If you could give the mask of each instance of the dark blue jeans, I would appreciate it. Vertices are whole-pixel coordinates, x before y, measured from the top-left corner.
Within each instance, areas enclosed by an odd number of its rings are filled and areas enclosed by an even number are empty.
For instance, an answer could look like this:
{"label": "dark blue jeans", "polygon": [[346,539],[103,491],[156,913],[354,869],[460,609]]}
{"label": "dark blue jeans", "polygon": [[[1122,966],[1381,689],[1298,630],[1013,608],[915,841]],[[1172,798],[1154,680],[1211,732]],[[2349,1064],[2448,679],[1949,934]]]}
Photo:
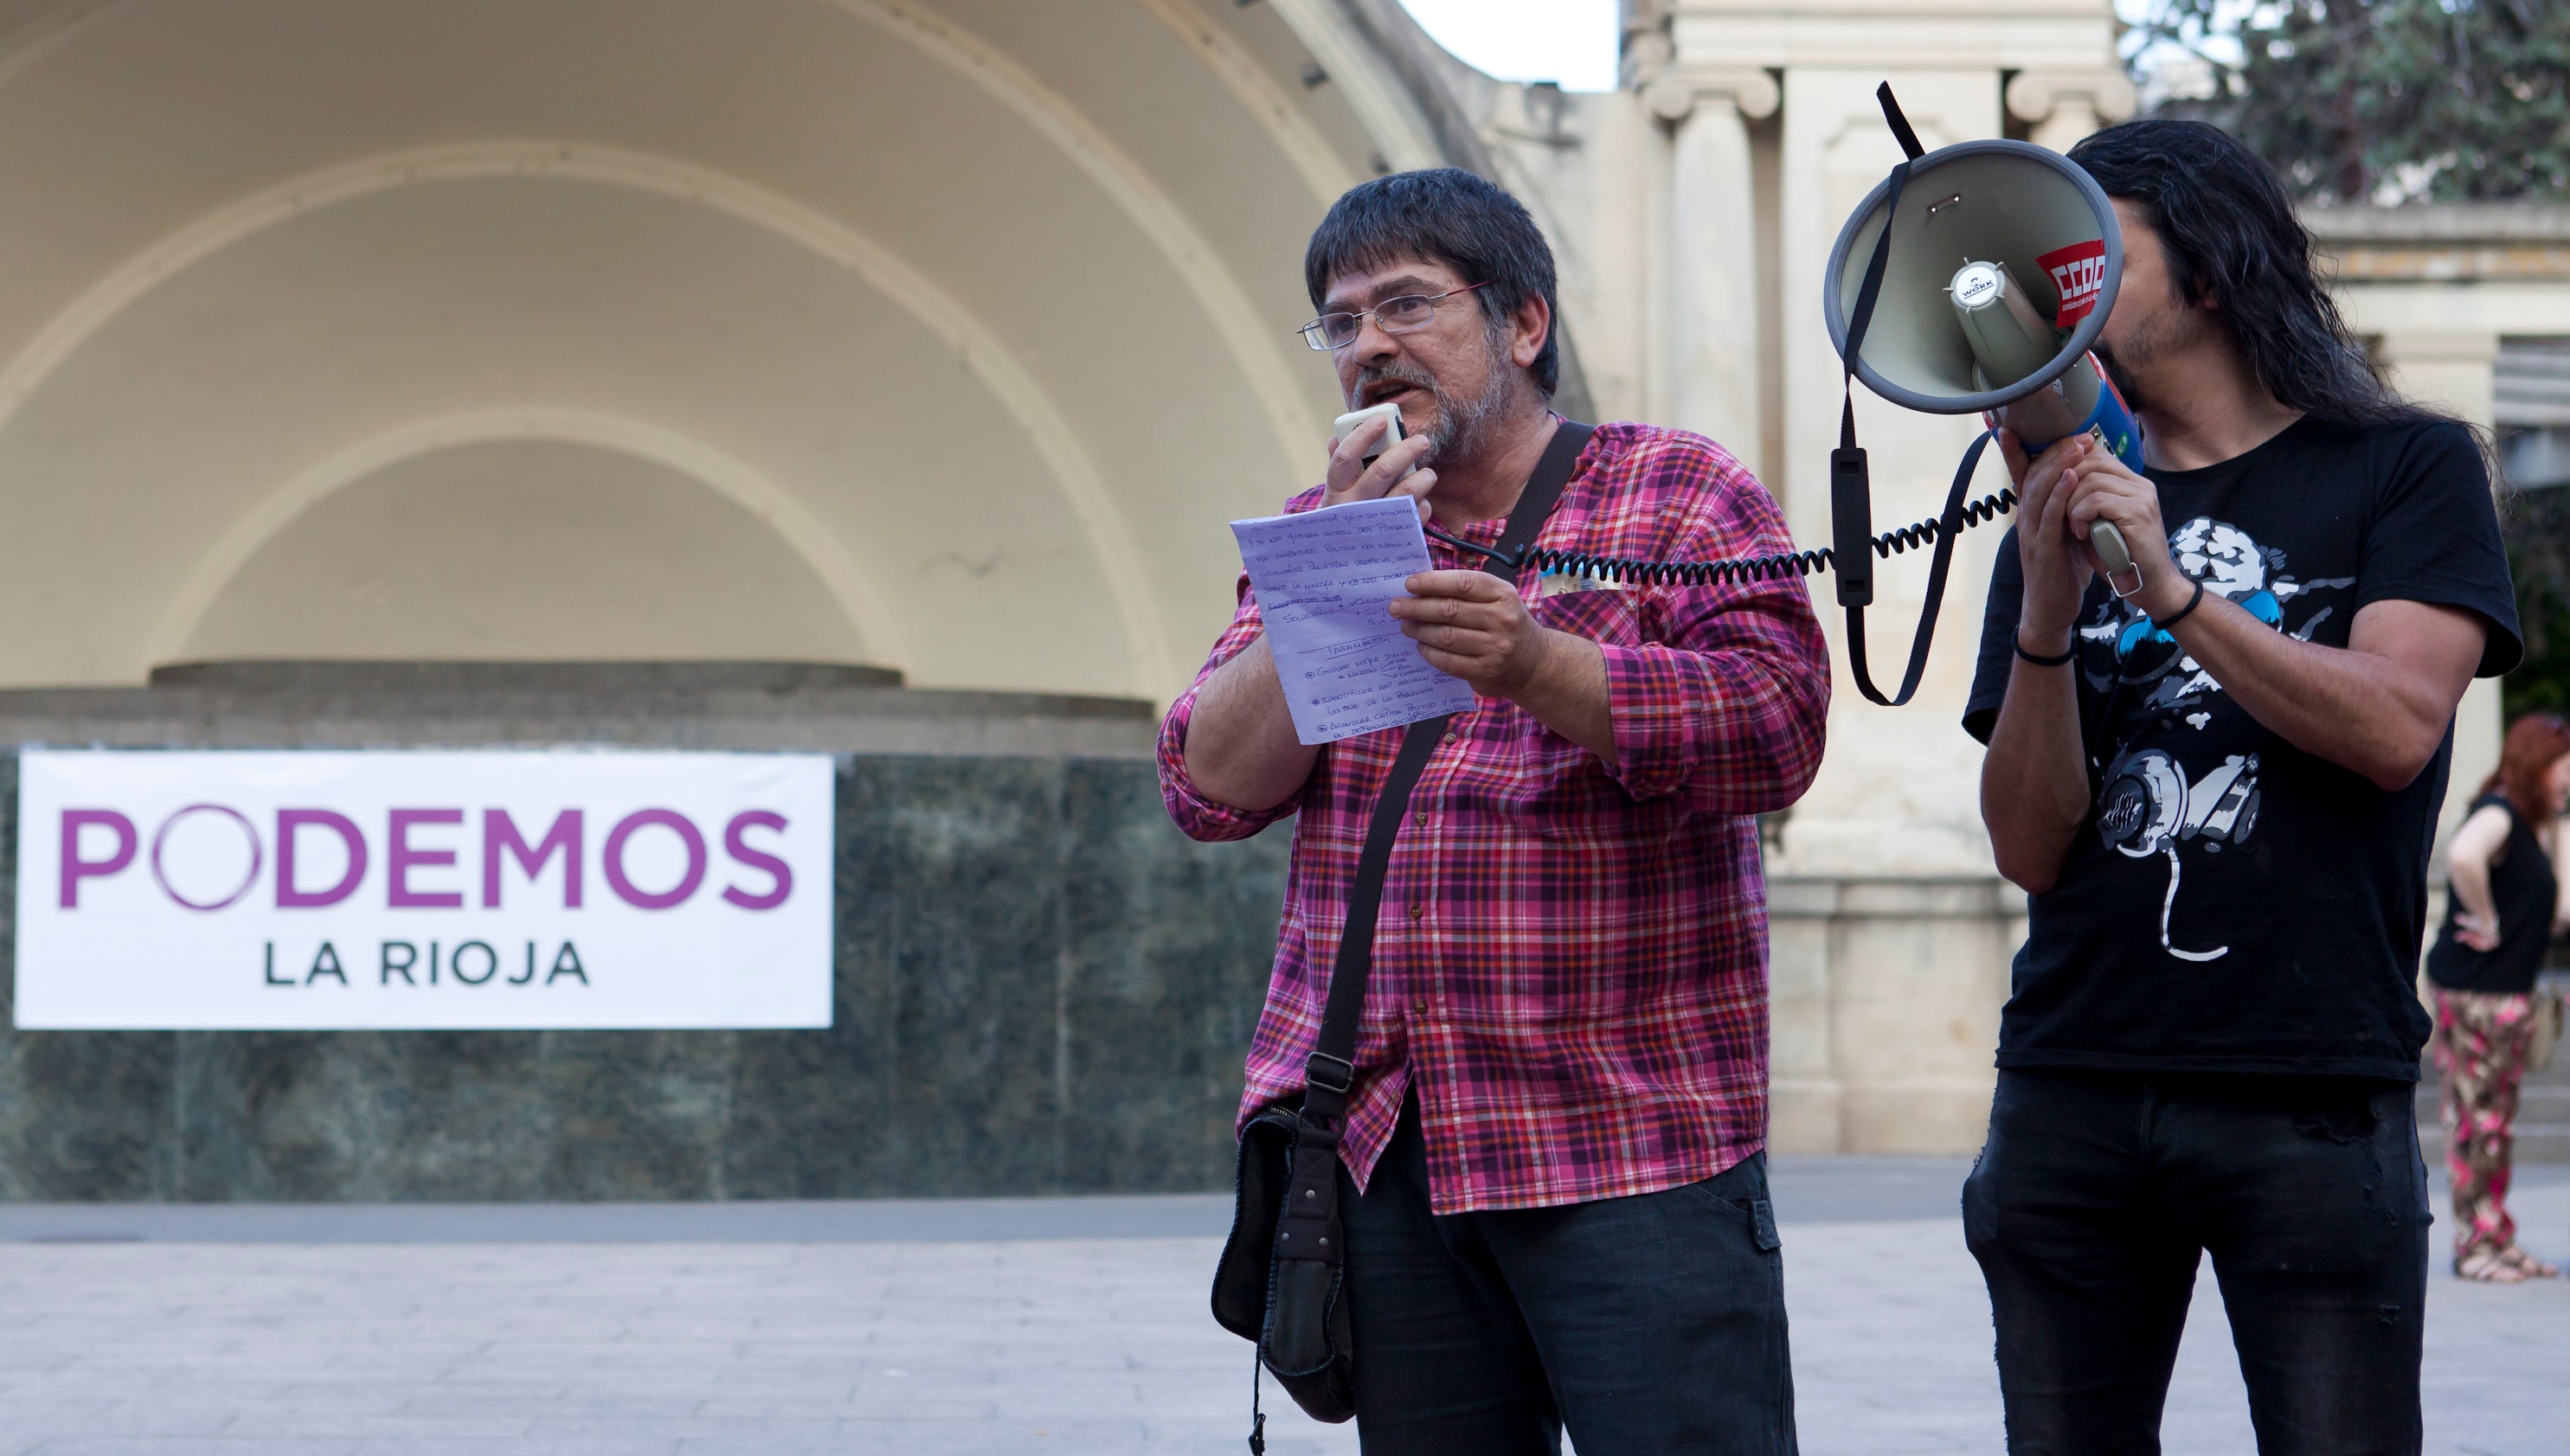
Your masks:
{"label": "dark blue jeans", "polygon": [[1990,1288],[2009,1449],[2016,1456],[2156,1456],[2165,1397],[2201,1255],[2209,1253],[2235,1339],[2261,1456],[2416,1456],[2421,1447],[2419,1385],[2429,1213],[2408,1085],[2324,1078],[2170,1078],[2062,1072],[2001,1071],[1986,1145],[1962,1192],[1966,1238]]}
{"label": "dark blue jeans", "polygon": [[1781,1256],[1760,1156],[1709,1180],[1660,1193],[1545,1209],[1436,1216],[1430,1212],[1425,1149],[1414,1099],[1362,1198],[1341,1169],[1359,1432],[1366,1456],[1555,1456],[1565,1422],[1581,1456],[1793,1456],[1796,1446]]}

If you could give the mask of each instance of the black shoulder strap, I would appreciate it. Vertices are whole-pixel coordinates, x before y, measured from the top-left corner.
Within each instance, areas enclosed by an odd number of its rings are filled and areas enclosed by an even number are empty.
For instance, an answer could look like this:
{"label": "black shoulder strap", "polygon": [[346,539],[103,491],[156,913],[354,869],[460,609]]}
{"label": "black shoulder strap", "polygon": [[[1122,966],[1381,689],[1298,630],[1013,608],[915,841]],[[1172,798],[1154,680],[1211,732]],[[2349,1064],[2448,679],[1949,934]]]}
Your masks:
{"label": "black shoulder strap", "polygon": [[[1413,789],[1452,720],[1443,716],[1411,724],[1372,814],[1349,899],[1347,916],[1334,964],[1322,1023],[1307,1068],[1304,1124],[1336,1133],[1353,1079],[1353,1065],[1383,888],[1395,838]],[[1503,558],[1532,543],[1549,516],[1594,430],[1592,426],[1562,421],[1510,513],[1498,547]],[[1484,568],[1512,581],[1515,568],[1493,563]]]}

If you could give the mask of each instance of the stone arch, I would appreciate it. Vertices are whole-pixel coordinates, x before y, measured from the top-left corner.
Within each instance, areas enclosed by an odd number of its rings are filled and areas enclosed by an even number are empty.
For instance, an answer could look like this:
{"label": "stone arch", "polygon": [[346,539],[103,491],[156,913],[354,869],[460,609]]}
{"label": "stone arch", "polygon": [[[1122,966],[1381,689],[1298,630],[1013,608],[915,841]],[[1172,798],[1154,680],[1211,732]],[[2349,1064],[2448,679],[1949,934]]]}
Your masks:
{"label": "stone arch", "polygon": [[407,462],[467,446],[516,441],[542,441],[586,446],[650,462],[728,500],[765,526],[822,583],[877,662],[906,669],[912,657],[873,584],[827,530],[813,520],[794,497],[745,465],[712,448],[642,422],[564,409],[530,407],[421,421],[318,463],[262,500],[213,543],[175,596],[150,642],[153,662],[166,662],[183,656],[214,601],[258,551],[335,495]]}

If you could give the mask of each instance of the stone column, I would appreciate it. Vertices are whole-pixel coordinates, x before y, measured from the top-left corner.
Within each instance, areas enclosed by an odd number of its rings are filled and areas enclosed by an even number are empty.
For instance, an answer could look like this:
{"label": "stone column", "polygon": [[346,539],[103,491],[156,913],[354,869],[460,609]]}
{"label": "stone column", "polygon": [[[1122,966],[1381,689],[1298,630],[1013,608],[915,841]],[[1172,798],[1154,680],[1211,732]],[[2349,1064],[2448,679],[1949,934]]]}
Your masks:
{"label": "stone column", "polygon": [[[2021,933],[1979,826],[1975,790],[1981,751],[1957,727],[1998,531],[1984,529],[1964,535],[1926,686],[1914,706],[1894,713],[1865,703],[1848,678],[1843,620],[1824,577],[1813,585],[1839,674],[1821,778],[1784,825],[1782,854],[1771,857],[1774,1010],[1774,1146],[1793,1152],[1969,1152],[1986,1122],[1997,1014],[2012,948]],[[1782,264],[1787,445],[1778,492],[1800,544],[1830,540],[1827,466],[1840,415],[1841,367],[1821,317],[1821,274],[1840,227],[1901,155],[1874,100],[1881,69],[1793,67],[1784,90]],[[1871,456],[1876,520],[1882,528],[1933,516],[1976,426],[1966,420],[1905,412],[1859,388],[1855,394],[1861,437]],[[1897,71],[1890,80],[1928,148],[1998,133],[1998,87],[1992,70]],[[1928,562],[1916,551],[1882,564],[1870,633],[1876,677],[1897,682],[1922,598]],[[1983,492],[2005,484],[1994,463],[1984,462]]]}
{"label": "stone column", "polygon": [[[2493,332],[2386,332],[2378,346],[2396,387],[2406,396],[2450,413],[2487,431],[2494,422],[2494,375],[2499,339]],[[2500,684],[2496,679],[2475,679],[2458,707],[2450,784],[2438,825],[2438,854],[2467,809],[2473,789],[2496,767],[2504,729]]]}
{"label": "stone column", "polygon": [[1754,468],[1758,467],[1763,398],[1758,311],[1760,289],[1749,123],[1773,114],[1781,99],[1778,87],[1763,70],[1711,72],[1679,70],[1655,79],[1646,96],[1651,111],[1672,127],[1668,227],[1670,306],[1670,422],[1711,437]]}

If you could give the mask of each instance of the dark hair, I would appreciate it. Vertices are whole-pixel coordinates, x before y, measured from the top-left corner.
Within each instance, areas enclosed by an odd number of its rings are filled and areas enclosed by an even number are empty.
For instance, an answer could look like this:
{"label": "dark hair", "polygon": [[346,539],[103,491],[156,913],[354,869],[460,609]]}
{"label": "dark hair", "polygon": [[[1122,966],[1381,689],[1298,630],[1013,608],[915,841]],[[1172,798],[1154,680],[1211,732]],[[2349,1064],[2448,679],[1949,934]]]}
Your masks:
{"label": "dark hair", "polygon": [[2506,734],[2498,767],[2480,786],[2479,795],[2501,792],[2531,829],[2548,825],[2556,817],[2550,797],[2545,791],[2544,780],[2558,761],[2570,753],[2570,729],[2557,714],[2527,713],[2516,719]]}
{"label": "dark hair", "polygon": [[2217,316],[2260,383],[2279,403],[2322,422],[2350,426],[2442,421],[2445,416],[2402,399],[2385,385],[2369,356],[2352,334],[2313,265],[2314,238],[2299,219],[2277,173],[2245,145],[2215,126],[2196,120],[2147,119],[2110,127],[2078,143],[2068,154],[2111,196],[2139,202],[2168,255],[2174,281],[2186,303],[2219,300]]}
{"label": "dark hair", "polygon": [[1497,328],[1530,297],[1541,297],[1553,317],[1542,348],[1530,369],[1536,387],[1547,399],[1557,390],[1559,370],[1557,283],[1554,257],[1538,225],[1519,201],[1486,179],[1459,169],[1445,168],[1388,175],[1352,187],[1335,202],[1310,239],[1305,260],[1306,282],[1314,308],[1322,308],[1330,283],[1341,275],[1416,257],[1441,263],[1462,274],[1467,282],[1489,284],[1474,297]]}

